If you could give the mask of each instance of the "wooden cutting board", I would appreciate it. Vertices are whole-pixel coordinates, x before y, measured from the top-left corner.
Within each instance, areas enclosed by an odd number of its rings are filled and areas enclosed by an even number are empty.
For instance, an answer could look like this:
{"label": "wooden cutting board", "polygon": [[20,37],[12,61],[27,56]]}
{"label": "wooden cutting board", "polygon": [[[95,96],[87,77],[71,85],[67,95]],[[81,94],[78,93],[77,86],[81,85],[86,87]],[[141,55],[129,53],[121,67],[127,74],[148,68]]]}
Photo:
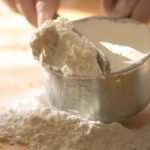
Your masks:
{"label": "wooden cutting board", "polygon": [[[40,66],[35,62],[31,56],[30,51],[28,44],[29,38],[31,34],[35,29],[29,25],[23,18],[14,14],[6,7],[0,2],[0,18],[1,22],[0,27],[0,107],[5,106],[13,102],[21,96],[27,93],[44,86],[43,77]],[[73,1],[71,4],[71,0],[67,2],[65,0],[61,2],[65,4],[60,9],[60,14],[67,17],[72,20],[74,19],[81,18],[97,14],[99,14],[98,0],[95,0],[95,4],[93,5],[90,0],[82,0],[82,4],[80,0]],[[125,123],[123,124],[131,128],[139,127],[149,122],[150,120],[150,104],[140,113]],[[10,145],[7,143],[0,143],[0,150],[28,150],[27,146],[19,145]],[[81,11],[81,9],[84,10],[85,11]],[[91,12],[88,11],[91,10]]]}

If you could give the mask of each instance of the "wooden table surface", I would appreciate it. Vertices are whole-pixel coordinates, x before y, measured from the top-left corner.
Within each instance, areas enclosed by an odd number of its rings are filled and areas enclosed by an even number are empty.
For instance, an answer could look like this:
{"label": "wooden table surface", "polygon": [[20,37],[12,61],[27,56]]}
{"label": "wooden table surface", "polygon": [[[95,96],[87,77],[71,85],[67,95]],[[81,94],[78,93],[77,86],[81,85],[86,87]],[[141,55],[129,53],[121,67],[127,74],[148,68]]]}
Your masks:
{"label": "wooden table surface", "polygon": [[[0,28],[0,107],[12,103],[21,96],[27,93],[44,86],[42,73],[40,67],[38,63],[34,61],[31,55],[29,46],[28,42],[32,33],[35,29],[28,24],[23,17],[17,15],[12,12],[4,5],[0,1],[0,21],[1,19]],[[99,6],[99,0],[93,0],[95,1],[87,0],[63,0],[60,9],[59,14],[72,20],[89,16],[94,15],[100,15],[101,13]],[[150,121],[150,104],[143,111],[133,118],[128,121],[125,125],[132,128],[141,126],[145,124]],[[0,143],[0,150],[28,150],[27,146],[15,145],[10,145],[7,143]]]}

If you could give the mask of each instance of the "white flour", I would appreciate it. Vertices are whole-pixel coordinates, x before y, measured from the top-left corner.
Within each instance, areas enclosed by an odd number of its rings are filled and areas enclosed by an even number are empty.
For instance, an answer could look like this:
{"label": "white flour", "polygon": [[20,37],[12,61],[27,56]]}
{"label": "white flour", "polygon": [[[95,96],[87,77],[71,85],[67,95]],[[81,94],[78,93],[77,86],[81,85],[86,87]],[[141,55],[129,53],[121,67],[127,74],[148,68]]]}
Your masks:
{"label": "white flour", "polygon": [[47,107],[47,104],[43,101],[45,100],[44,96],[30,96],[23,99],[22,102],[10,107],[5,110],[0,112],[0,140],[7,141],[14,143],[21,143],[29,145],[30,150],[150,150],[150,135],[149,137],[150,130],[150,124],[144,127],[139,129],[129,129],[123,126],[119,123],[105,124],[98,122],[87,120],[82,119],[77,116],[64,112],[59,111],[54,108]]}

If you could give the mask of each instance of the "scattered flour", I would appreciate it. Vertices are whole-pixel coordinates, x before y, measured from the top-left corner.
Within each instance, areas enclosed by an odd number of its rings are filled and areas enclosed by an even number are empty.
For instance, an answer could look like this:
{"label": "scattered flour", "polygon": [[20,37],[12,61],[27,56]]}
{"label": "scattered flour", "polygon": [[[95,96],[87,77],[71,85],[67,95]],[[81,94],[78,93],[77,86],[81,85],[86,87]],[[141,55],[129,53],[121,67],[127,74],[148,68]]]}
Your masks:
{"label": "scattered flour", "polygon": [[31,96],[25,97],[22,101],[11,106],[5,110],[0,112],[0,140],[4,141],[8,141],[12,143],[20,143],[27,144],[30,150],[150,150],[150,137],[149,135],[150,131],[150,124],[144,127],[139,129],[129,129],[118,123],[105,124],[97,121],[98,122],[83,119],[79,117],[72,114],[57,110],[56,108],[51,107],[47,107],[46,100],[45,96],[41,95],[42,96]]}

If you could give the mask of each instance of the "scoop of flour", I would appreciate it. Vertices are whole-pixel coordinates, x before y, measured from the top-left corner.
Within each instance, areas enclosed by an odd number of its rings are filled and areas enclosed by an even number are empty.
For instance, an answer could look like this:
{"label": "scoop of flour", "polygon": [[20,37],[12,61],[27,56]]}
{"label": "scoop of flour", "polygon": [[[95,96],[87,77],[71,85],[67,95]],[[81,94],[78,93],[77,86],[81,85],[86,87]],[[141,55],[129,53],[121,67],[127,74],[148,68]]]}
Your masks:
{"label": "scoop of flour", "polygon": [[44,67],[48,67],[49,69],[61,71],[64,75],[65,76],[75,75],[82,76],[97,76],[102,73],[101,72],[96,59],[97,53],[94,48],[90,45],[88,40],[84,37],[80,37],[78,34],[73,31],[73,26],[71,22],[70,23],[67,19],[61,18],[56,19],[58,20],[51,20],[44,23],[33,35],[30,43],[33,51],[33,55],[42,63]]}

